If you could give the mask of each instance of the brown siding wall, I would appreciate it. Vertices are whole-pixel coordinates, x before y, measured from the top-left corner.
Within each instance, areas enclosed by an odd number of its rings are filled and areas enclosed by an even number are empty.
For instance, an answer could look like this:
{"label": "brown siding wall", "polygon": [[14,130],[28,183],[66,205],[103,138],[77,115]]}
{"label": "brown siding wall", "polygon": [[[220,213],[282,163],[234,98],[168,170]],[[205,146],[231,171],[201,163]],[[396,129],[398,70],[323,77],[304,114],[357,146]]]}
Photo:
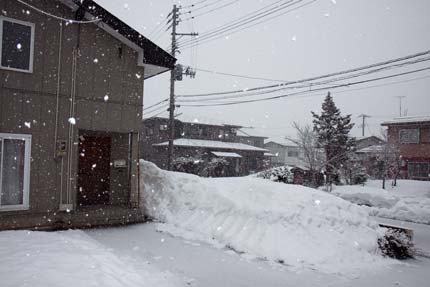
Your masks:
{"label": "brown siding wall", "polygon": [[[430,123],[423,125],[393,125],[388,127],[388,138],[389,142],[397,145],[400,149],[400,154],[405,158],[426,158],[430,159],[430,141],[428,140],[430,136]],[[399,141],[399,131],[402,129],[420,129],[420,144],[401,144]]]}
{"label": "brown siding wall", "polygon": [[[18,212],[0,212],[0,230],[8,215],[14,217],[20,214],[37,213],[42,217],[58,210],[60,193],[60,161],[54,159],[55,143],[54,139],[59,47],[62,42],[62,51],[60,77],[60,92],[58,118],[58,139],[66,140],[68,136],[71,85],[72,81],[72,51],[79,46],[80,54],[77,65],[76,108],[73,144],[70,148],[74,149],[73,159],[73,192],[76,192],[77,147],[79,130],[104,131],[122,133],[113,140],[118,149],[113,151],[112,157],[121,152],[122,147],[129,144],[129,134],[132,134],[132,155],[131,174],[118,179],[128,190],[121,190],[115,201],[124,203],[125,194],[132,190],[132,200],[137,200],[137,187],[135,182],[129,182],[129,177],[137,182],[138,133],[141,123],[141,110],[143,99],[143,78],[135,75],[143,75],[143,67],[137,67],[137,53],[106,33],[94,24],[78,24],[63,25],[63,35],[60,40],[60,22],[30,9],[30,14],[24,13],[28,9],[14,0],[1,0],[0,9],[4,16],[36,24],[35,32],[34,67],[33,73],[16,72],[0,69],[0,133],[32,134],[32,154],[30,188],[30,211]],[[73,19],[72,11],[56,1],[43,0],[33,4],[53,14]],[[24,126],[25,121],[32,123],[30,128]],[[121,58],[118,53],[120,45],[123,53]],[[105,94],[109,97],[109,101],[104,100]]]}

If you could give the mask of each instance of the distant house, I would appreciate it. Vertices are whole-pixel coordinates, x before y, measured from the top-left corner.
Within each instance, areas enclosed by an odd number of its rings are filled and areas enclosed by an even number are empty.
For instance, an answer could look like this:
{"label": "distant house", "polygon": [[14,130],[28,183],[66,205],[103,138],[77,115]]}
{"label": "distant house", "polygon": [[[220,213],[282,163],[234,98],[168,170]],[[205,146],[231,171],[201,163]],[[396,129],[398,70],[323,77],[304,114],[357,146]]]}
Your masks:
{"label": "distant house", "polygon": [[385,141],[375,136],[370,136],[366,137],[357,137],[356,140],[356,149],[358,150],[372,146],[380,145],[385,143]]}
{"label": "distant house", "polygon": [[271,158],[273,165],[278,166],[284,165],[293,166],[303,166],[303,161],[301,160],[302,156],[302,153],[299,147],[291,145],[285,143],[281,143],[273,141],[268,141],[270,142],[265,143],[264,148],[269,150],[269,157]]}
{"label": "distant house", "polygon": [[[178,117],[175,122],[174,158],[187,157],[197,157],[209,160],[213,158],[222,158],[229,162],[228,168],[221,174],[224,176],[240,176],[245,175],[259,171],[263,169],[264,154],[268,151],[263,148],[242,143],[237,139],[237,130],[242,126],[230,124],[224,124],[211,120]],[[167,161],[168,153],[167,149],[169,136],[168,119],[163,117],[153,117],[144,120],[141,142],[142,155],[144,159],[153,162],[163,169],[167,168]]]}
{"label": "distant house", "polygon": [[397,146],[399,150],[401,165],[400,176],[404,178],[423,180],[430,180],[430,116],[422,116],[420,117],[401,117],[382,123],[388,130],[388,143]]}
{"label": "distant house", "polygon": [[[139,151],[138,142],[142,111],[144,80],[170,70],[174,67],[176,59],[92,0],[28,1],[35,9],[14,0],[1,0],[0,5],[0,219],[0,229],[17,228],[74,227],[138,222],[144,219],[139,207],[138,168]],[[59,20],[59,17],[80,21],[81,23]]]}
{"label": "distant house", "polygon": [[239,129],[237,132],[236,141],[242,143],[253,146],[257,147],[264,148],[264,141],[269,138],[266,137],[250,135],[246,133]]}

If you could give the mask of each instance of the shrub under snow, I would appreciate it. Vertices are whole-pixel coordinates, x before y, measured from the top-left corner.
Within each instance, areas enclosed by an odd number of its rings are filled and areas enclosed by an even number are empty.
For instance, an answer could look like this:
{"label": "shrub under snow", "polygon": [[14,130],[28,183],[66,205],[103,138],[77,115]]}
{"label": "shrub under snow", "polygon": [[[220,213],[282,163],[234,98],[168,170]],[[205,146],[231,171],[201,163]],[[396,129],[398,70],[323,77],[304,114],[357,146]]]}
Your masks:
{"label": "shrub under snow", "polygon": [[280,184],[252,177],[232,178],[200,178],[193,175],[164,171],[157,168],[153,163],[141,161],[142,202],[147,214],[162,223],[159,228],[175,235],[208,242],[219,247],[226,247],[254,258],[260,258],[282,263],[294,269],[310,268],[324,272],[349,274],[363,268],[373,268],[386,261],[378,254],[378,238],[384,233],[375,222],[371,220],[363,208],[326,193],[301,186]]}

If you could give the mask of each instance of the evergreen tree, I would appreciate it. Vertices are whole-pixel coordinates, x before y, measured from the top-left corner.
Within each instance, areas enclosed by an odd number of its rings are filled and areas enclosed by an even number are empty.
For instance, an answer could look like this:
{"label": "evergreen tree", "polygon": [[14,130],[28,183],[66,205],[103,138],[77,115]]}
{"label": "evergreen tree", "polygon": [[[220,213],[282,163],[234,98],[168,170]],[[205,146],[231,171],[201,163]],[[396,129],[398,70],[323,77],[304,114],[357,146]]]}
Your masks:
{"label": "evergreen tree", "polygon": [[326,157],[326,162],[325,166],[327,178],[327,183],[331,185],[334,182],[339,182],[339,171],[349,158],[350,151],[354,150],[355,144],[355,140],[348,135],[354,125],[351,121],[351,115],[342,116],[339,109],[336,106],[329,92],[322,105],[322,111],[321,115],[312,112],[313,117],[314,129],[318,137],[318,146],[324,150]]}

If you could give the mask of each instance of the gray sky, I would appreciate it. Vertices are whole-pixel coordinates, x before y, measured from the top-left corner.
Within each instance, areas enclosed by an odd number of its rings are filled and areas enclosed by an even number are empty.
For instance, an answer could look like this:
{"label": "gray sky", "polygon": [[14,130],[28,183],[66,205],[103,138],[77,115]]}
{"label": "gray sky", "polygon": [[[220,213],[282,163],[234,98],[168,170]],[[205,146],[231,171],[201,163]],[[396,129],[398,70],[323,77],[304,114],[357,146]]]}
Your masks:
{"label": "gray sky", "polygon": [[[199,68],[229,73],[285,80],[295,80],[365,65],[420,52],[430,49],[430,0],[319,0],[313,4],[242,32],[200,46],[192,53],[186,49],[178,56],[179,64],[191,64]],[[298,96],[293,98],[225,107],[180,108],[180,112],[190,117],[218,118],[222,121],[255,127],[245,130],[249,133],[267,136],[275,140],[283,139],[285,135],[295,135],[290,123],[297,121],[304,125],[312,122],[310,111],[319,111],[324,96]],[[395,96],[406,96],[402,103],[409,115],[430,115],[430,78],[423,79],[392,85],[342,93],[332,92],[337,105],[344,114],[352,114],[353,121],[357,123],[353,130],[354,135],[361,135],[359,114],[365,113],[371,116],[365,135],[381,133],[379,123],[399,115],[399,101]],[[168,0],[153,1],[133,0],[95,0],[100,4],[147,36],[159,23],[164,21],[173,4],[189,5],[199,0],[172,1]],[[239,89],[271,84],[265,81],[244,79],[198,72],[195,79],[185,79],[177,84],[177,94],[188,94]],[[188,22],[181,23],[178,30],[182,32],[189,32],[194,28],[196,32],[203,32],[238,18],[273,2],[274,0],[241,0],[233,5]],[[145,82],[145,105],[151,105],[169,96],[169,73],[165,74]],[[384,81],[389,82],[429,76],[429,71]],[[154,42],[165,49],[169,43],[170,33],[166,33]],[[377,82],[365,86],[381,84]]]}

